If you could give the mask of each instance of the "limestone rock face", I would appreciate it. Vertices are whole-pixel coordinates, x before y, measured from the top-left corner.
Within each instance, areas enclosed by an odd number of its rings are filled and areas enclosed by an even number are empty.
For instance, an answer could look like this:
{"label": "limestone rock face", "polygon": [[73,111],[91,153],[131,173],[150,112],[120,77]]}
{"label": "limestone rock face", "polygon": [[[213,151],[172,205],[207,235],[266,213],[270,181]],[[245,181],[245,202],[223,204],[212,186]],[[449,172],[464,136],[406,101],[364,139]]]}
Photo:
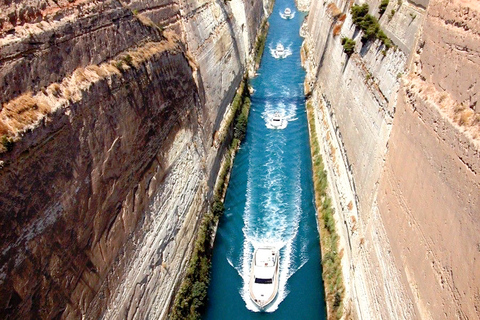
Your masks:
{"label": "limestone rock face", "polygon": [[[305,25],[304,63],[308,73],[305,87],[316,106],[316,120],[330,182],[343,256],[343,269],[346,286],[345,311],[363,319],[432,319],[475,318],[479,316],[479,278],[480,179],[478,174],[480,165],[479,148],[480,118],[477,105],[480,58],[478,15],[480,11],[477,1],[390,1],[384,15],[379,19],[381,27],[397,47],[388,51],[378,42],[361,43],[362,32],[352,24],[348,1],[335,2],[335,7],[347,14],[344,21],[333,16],[332,4],[311,1],[309,17]],[[340,44],[342,36],[356,40],[355,52],[348,58]],[[378,16],[378,1],[368,1],[371,14]]]}
{"label": "limestone rock face", "polygon": [[419,316],[432,319],[475,318],[480,316],[480,298],[478,289],[480,285],[480,192],[480,139],[480,112],[477,107],[480,60],[479,39],[480,25],[478,19],[480,8],[477,1],[430,1],[424,26],[413,59],[412,73],[405,79],[401,90],[384,172],[381,179],[378,198],[379,205],[398,265],[404,268],[403,274],[412,294]]}
{"label": "limestone rock face", "polygon": [[213,137],[242,77],[264,12],[262,3],[233,0],[226,5],[222,2],[174,1],[11,1],[0,3],[0,135],[2,139],[0,158],[0,318],[45,319],[57,318],[76,319],[127,319],[166,318],[173,295],[182,277],[191,252],[198,222],[207,210],[224,145],[213,144]]}

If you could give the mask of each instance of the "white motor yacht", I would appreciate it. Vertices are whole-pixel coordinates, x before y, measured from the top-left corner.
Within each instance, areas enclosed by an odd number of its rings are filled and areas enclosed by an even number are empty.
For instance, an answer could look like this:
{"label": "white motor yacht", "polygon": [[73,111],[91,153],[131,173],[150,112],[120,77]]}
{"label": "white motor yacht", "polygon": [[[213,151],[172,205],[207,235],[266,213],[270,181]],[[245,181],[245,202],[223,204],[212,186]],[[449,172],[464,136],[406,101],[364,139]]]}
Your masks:
{"label": "white motor yacht", "polygon": [[278,113],[276,113],[268,120],[267,127],[271,129],[283,129],[287,127],[288,121]]}
{"label": "white motor yacht", "polygon": [[285,55],[285,51],[284,46],[280,43],[276,45],[275,52],[277,57],[284,57]]}
{"label": "white motor yacht", "polygon": [[253,256],[250,273],[250,283],[249,287],[250,291],[250,296],[254,303],[262,310],[266,308],[275,298],[278,291],[279,279],[279,251],[273,247],[265,246],[267,247],[261,247],[256,249]]}
{"label": "white motor yacht", "polygon": [[286,8],[283,13],[280,13],[281,17],[284,19],[292,19],[294,17],[294,13],[292,12],[290,8]]}

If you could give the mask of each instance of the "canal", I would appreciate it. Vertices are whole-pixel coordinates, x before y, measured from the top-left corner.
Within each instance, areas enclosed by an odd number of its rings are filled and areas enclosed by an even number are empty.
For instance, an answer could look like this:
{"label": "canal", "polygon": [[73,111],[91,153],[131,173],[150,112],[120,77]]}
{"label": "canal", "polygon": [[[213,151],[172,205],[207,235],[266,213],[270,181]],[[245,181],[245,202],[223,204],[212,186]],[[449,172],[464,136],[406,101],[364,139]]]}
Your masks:
{"label": "canal", "polygon": [[[305,72],[301,66],[300,51],[302,40],[298,33],[305,14],[296,10],[293,0],[277,0],[269,20],[270,27],[267,35],[266,46],[258,74],[250,83],[254,90],[248,124],[247,135],[235,159],[225,201],[225,212],[220,222],[215,242],[212,264],[212,279],[209,287],[207,309],[203,319],[325,319],[324,291],[321,276],[321,263],[319,241],[315,213],[309,141],[303,87]],[[280,249],[280,282],[277,298],[264,312],[260,312],[249,298],[248,285],[251,259],[255,248],[264,245],[272,245]],[[270,129],[267,121],[275,114],[279,114],[288,121],[285,129]],[[286,48],[284,57],[278,57],[275,50],[280,43]],[[286,19],[280,15],[287,7],[291,9],[294,18]]]}

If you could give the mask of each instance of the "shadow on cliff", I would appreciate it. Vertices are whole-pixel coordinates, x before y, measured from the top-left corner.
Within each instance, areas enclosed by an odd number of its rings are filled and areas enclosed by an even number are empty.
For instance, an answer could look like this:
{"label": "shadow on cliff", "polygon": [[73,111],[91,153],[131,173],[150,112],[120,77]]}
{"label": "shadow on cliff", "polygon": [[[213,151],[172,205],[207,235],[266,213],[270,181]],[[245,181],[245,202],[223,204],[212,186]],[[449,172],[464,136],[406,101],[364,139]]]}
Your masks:
{"label": "shadow on cliff", "polygon": [[[1,235],[0,240],[1,262],[7,281],[2,283],[0,290],[0,318],[37,319],[64,317],[78,318],[86,312],[88,318],[99,318],[107,306],[103,302],[91,309],[90,304],[121,254],[126,261],[135,255],[122,252],[132,233],[147,226],[142,224],[145,209],[152,199],[138,194],[142,181],[155,169],[164,174],[169,170],[163,158],[172,147],[177,133],[186,128],[203,139],[198,120],[199,98],[192,71],[184,54],[161,53],[137,68],[127,69],[109,79],[96,82],[81,93],[81,101],[68,105],[69,115],[62,109],[49,116],[49,121],[24,135],[9,154],[1,156],[9,162],[0,172],[0,211],[6,213],[0,216]],[[117,227],[123,225],[121,214],[128,215],[129,226]],[[106,292],[106,301],[114,290]],[[130,207],[130,197],[135,200]]]}

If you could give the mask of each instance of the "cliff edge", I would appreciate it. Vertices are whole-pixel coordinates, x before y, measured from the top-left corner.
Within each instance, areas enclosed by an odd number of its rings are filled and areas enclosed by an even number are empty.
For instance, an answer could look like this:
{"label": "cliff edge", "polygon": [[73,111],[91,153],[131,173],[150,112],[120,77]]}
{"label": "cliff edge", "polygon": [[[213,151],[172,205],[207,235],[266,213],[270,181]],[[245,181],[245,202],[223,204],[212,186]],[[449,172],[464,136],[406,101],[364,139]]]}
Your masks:
{"label": "cliff edge", "polygon": [[234,0],[228,2],[180,1],[59,1],[10,1],[0,4],[0,172],[0,225],[3,231],[0,237],[0,317],[30,319],[166,318],[173,295],[184,273],[199,222],[209,206],[212,189],[225,146],[213,138],[244,74],[264,12],[263,3]]}
{"label": "cliff edge", "polygon": [[305,89],[314,107],[317,137],[321,143],[336,213],[335,217],[340,240],[339,246],[345,285],[344,316],[365,319],[428,319],[475,318],[479,316],[479,237],[480,179],[478,175],[480,116],[477,105],[479,52],[478,2],[472,1],[433,1],[366,1],[369,18],[363,23],[378,26],[371,31],[362,28],[361,19],[352,15],[352,6],[361,4],[348,1],[311,2],[309,16],[302,30],[305,36],[303,54],[307,75]]}

